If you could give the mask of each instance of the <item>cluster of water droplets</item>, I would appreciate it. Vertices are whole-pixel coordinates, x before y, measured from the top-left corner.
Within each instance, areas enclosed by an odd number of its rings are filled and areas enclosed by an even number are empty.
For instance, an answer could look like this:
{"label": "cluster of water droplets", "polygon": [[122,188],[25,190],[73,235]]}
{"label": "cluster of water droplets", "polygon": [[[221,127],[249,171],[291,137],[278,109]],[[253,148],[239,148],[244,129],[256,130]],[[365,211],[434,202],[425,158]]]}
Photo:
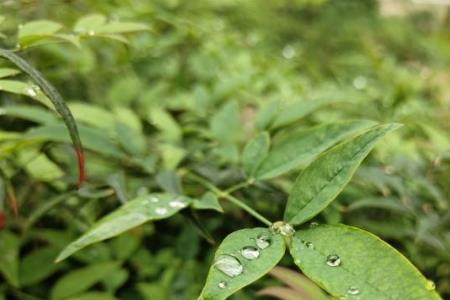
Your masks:
{"label": "cluster of water droplets", "polygon": [[[154,210],[154,213],[160,216],[162,216],[166,215],[169,211],[167,207],[167,203],[165,201],[162,204],[159,197],[153,195],[145,198],[144,203]],[[175,198],[175,199],[169,201],[168,204],[169,208],[180,209],[185,207],[189,204],[188,203],[182,199],[180,198]],[[161,204],[162,205],[158,205],[160,202]]]}
{"label": "cluster of water droplets", "polygon": [[[269,235],[262,234],[253,239],[256,245],[248,245],[243,247],[235,254],[225,254],[219,255],[216,259],[214,263],[215,268],[229,277],[232,278],[236,277],[240,275],[245,271],[243,265],[238,257],[241,257],[246,260],[251,261],[258,259],[260,257],[262,250],[266,249],[271,246],[272,241]],[[225,281],[221,281],[217,284],[219,288],[223,289],[228,287],[228,283]]]}

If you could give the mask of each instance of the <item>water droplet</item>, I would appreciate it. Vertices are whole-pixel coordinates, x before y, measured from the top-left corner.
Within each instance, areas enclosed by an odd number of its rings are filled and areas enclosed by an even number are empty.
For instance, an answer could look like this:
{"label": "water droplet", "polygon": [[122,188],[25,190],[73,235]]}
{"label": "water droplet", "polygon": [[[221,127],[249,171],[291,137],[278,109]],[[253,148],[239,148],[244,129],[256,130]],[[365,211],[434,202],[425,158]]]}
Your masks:
{"label": "water droplet", "polygon": [[357,295],[361,292],[360,291],[357,287],[355,287],[351,286],[353,287],[349,287],[347,291],[347,294],[352,295]]}
{"label": "water droplet", "polygon": [[89,30],[88,33],[89,36],[92,36],[96,34],[94,30]]}
{"label": "water droplet", "polygon": [[354,88],[358,90],[362,90],[366,88],[367,84],[367,78],[363,76],[356,76],[358,77],[354,78],[353,83]]}
{"label": "water droplet", "polygon": [[327,258],[326,263],[328,266],[335,267],[339,266],[341,264],[341,260],[339,256],[334,254],[332,255],[328,255]]}
{"label": "water droplet", "polygon": [[296,54],[296,51],[294,47],[290,45],[286,45],[282,50],[282,55],[284,58],[289,60],[290,59],[294,58]]}
{"label": "water droplet", "polygon": [[284,236],[292,236],[295,232],[294,228],[289,224],[282,221],[278,221],[274,223],[273,224],[271,228],[276,232]]}
{"label": "water droplet", "polygon": [[159,202],[159,199],[157,197],[153,196],[152,196],[148,199],[152,202],[155,203]]}
{"label": "water droplet", "polygon": [[305,241],[305,246],[310,249],[314,249],[314,246],[312,242],[307,241],[306,243]]}
{"label": "water droplet", "polygon": [[241,255],[245,258],[249,260],[253,260],[258,258],[260,254],[260,252],[258,248],[251,246],[246,246],[241,249]]}
{"label": "water droplet", "polygon": [[35,86],[30,86],[26,88],[25,89],[25,93],[30,96],[32,97],[36,97],[39,91],[39,87]]}
{"label": "water droplet", "polygon": [[167,209],[163,207],[160,207],[155,209],[155,213],[159,215],[165,215],[167,213]]}
{"label": "water droplet", "polygon": [[224,281],[220,281],[222,282],[219,282],[218,286],[219,288],[223,289],[227,287],[227,283]]}
{"label": "water droplet", "polygon": [[235,277],[239,275],[243,272],[243,267],[239,260],[235,257],[230,255],[220,255],[216,260],[214,264],[215,268],[216,268],[220,271],[226,275],[230,277]]}
{"label": "water droplet", "polygon": [[433,283],[435,282],[431,280],[427,280],[426,289],[432,291],[430,290],[434,290],[436,287],[435,283]]}
{"label": "water droplet", "polygon": [[187,205],[184,201],[177,199],[174,200],[169,203],[169,206],[173,207],[171,208],[183,208]]}
{"label": "water droplet", "polygon": [[320,224],[317,222],[312,222],[309,224],[309,228],[314,228],[318,226]]}
{"label": "water droplet", "polygon": [[269,236],[265,235],[259,235],[256,240],[256,244],[258,248],[263,249],[261,250],[265,249],[271,245],[271,238]]}

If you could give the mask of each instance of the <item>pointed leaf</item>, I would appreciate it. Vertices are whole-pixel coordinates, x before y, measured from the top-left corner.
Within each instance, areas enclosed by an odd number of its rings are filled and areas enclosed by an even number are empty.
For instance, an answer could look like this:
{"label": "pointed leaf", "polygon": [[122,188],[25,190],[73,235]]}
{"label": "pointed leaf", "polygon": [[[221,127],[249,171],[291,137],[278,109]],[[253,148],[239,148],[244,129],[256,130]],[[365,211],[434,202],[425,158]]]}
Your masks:
{"label": "pointed leaf", "polygon": [[[253,228],[240,230],[232,233],[226,237],[217,250],[215,256],[215,261],[210,269],[207,280],[199,299],[206,300],[218,300],[225,299],[233,293],[257,280],[271,270],[281,259],[285,252],[285,244],[282,236],[275,234],[268,228]],[[244,257],[241,250],[248,246],[253,247],[259,251],[259,256],[251,260]],[[262,249],[258,248],[257,239],[263,236],[270,239],[270,245]],[[230,277],[218,269],[228,268],[228,274],[233,274],[236,276]],[[227,262],[226,258],[231,258],[232,264],[227,266]],[[239,265],[243,268],[239,269]]]}
{"label": "pointed leaf", "polygon": [[92,264],[88,266],[72,271],[68,273],[60,279],[58,281],[53,288],[51,292],[51,300],[67,299],[69,297],[85,291],[111,273],[116,272],[119,268],[119,263],[115,262],[101,262],[103,263]]}
{"label": "pointed leaf", "polygon": [[194,199],[192,205],[192,207],[198,210],[207,210],[209,209],[218,211],[223,213],[223,209],[219,202],[217,195],[211,192],[207,192],[199,199]]}
{"label": "pointed leaf", "polygon": [[295,132],[284,137],[282,141],[274,145],[267,156],[259,166],[255,173],[255,177],[259,179],[269,179],[283,174],[295,168],[303,166],[307,164],[321,153],[338,142],[348,137],[356,134],[374,125],[375,122],[361,120],[363,121],[351,121],[327,124]]}
{"label": "pointed leaf", "polygon": [[181,196],[174,196],[167,194],[153,194],[139,197],[133,200],[128,202],[100,220],[86,233],[68,246],[61,252],[56,261],[60,261],[68,257],[74,253],[87,246],[110,238],[120,234],[130,229],[138,226],[146,222],[156,220],[168,218],[189,204],[191,200],[189,198]]}
{"label": "pointed leaf", "polygon": [[292,224],[300,224],[310,219],[322,211],[342,190],[350,180],[357,168],[375,145],[385,134],[400,127],[400,124],[387,124],[373,127],[366,132],[344,143],[337,145],[320,156],[303,171],[298,177],[295,182],[286,207],[285,216],[285,220]]}
{"label": "pointed leaf", "polygon": [[99,28],[106,23],[106,18],[104,15],[98,14],[90,14],[92,15],[85,16],[79,19],[74,26],[74,30],[75,32],[84,33],[94,32]]}
{"label": "pointed leaf", "polygon": [[46,20],[38,20],[36,21],[32,21],[23,25],[19,27],[18,38],[18,42],[21,47],[23,47],[39,40],[46,39],[44,38],[50,37],[61,29],[62,25],[58,23],[52,21]]}
{"label": "pointed leaf", "polygon": [[0,78],[8,77],[16,75],[20,73],[20,71],[16,69],[8,68],[0,68]]}
{"label": "pointed leaf", "polygon": [[[364,300],[369,299],[385,300],[402,299],[440,299],[430,283],[412,264],[395,249],[372,234],[357,228],[343,225],[320,225],[313,228],[297,231],[294,237],[290,250],[295,262],[305,274],[331,294],[339,298]],[[330,255],[334,256],[332,261]]]}
{"label": "pointed leaf", "polygon": [[242,161],[243,167],[245,171],[248,176],[253,176],[256,169],[260,164],[262,160],[266,157],[269,150],[270,144],[270,135],[266,132],[262,132],[255,137],[247,143],[243,151],[242,156]]}
{"label": "pointed leaf", "polygon": [[48,107],[52,108],[51,101],[34,85],[27,83],[15,80],[0,80],[0,91],[3,91],[26,96],[36,100]]}
{"label": "pointed leaf", "polygon": [[19,239],[12,233],[8,231],[0,231],[0,272],[9,284],[17,287],[19,284],[18,272],[19,266],[18,258],[19,252]]}

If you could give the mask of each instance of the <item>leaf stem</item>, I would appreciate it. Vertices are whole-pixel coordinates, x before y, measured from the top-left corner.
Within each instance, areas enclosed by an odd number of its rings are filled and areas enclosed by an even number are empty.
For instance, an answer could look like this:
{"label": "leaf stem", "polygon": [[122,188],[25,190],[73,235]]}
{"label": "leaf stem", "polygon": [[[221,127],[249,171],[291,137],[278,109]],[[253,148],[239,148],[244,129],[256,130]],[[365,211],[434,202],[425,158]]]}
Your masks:
{"label": "leaf stem", "polygon": [[[268,226],[272,226],[272,222],[271,222],[239,199],[229,194],[230,192],[229,190],[233,191],[237,189],[237,185],[226,191],[223,191],[219,189],[214,185],[210,182],[202,177],[190,172],[186,174],[186,175],[193,180],[199,183],[209,190],[214,193],[219,197],[227,200],[241,208],[260,221]],[[246,185],[250,184],[246,182]]]}

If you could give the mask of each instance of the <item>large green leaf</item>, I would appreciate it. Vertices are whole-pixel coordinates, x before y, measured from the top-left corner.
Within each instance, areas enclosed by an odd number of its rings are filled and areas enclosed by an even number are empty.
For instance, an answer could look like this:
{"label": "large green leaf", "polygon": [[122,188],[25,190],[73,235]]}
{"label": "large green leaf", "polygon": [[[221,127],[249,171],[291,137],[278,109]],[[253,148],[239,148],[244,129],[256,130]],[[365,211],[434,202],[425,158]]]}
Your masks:
{"label": "large green leaf", "polygon": [[294,236],[290,250],[295,262],[305,274],[334,296],[344,299],[375,300],[384,300],[405,299],[412,300],[441,299],[434,290],[434,285],[421,275],[419,271],[404,257],[395,249],[374,235],[360,229],[343,225],[320,225],[315,227],[298,231]]}
{"label": "large green leaf", "polygon": [[66,247],[59,255],[56,261],[60,261],[68,257],[74,253],[87,246],[110,238],[120,234],[130,229],[138,226],[146,222],[156,220],[167,218],[189,205],[192,199],[182,196],[175,196],[168,194],[152,194],[141,196],[128,202],[116,210],[101,219],[86,233]]}
{"label": "large green leaf", "polygon": [[0,109],[0,115],[7,115],[20,118],[34,122],[44,124],[54,124],[58,122],[57,116],[49,111],[39,107],[26,105],[16,105],[12,106],[7,106]]}
{"label": "large green leaf", "polygon": [[51,275],[64,266],[64,264],[53,264],[54,257],[58,254],[58,248],[52,246],[48,246],[43,248],[35,250],[23,258],[20,264],[20,282],[21,286],[26,286],[38,283]]}
{"label": "large green leaf", "polygon": [[0,68],[0,78],[8,77],[16,75],[20,73],[20,71],[16,69],[8,68]]}
{"label": "large green leaf", "polygon": [[303,171],[298,177],[295,182],[288,201],[285,213],[285,220],[292,224],[300,224],[312,218],[325,208],[342,190],[350,180],[357,168],[368,154],[378,140],[392,130],[399,128],[400,124],[387,124],[373,127],[366,132],[344,143],[337,145],[320,156]]}
{"label": "large green leaf", "polygon": [[291,170],[297,167],[304,166],[312,160],[318,155],[341,140],[357,133],[376,124],[371,121],[348,121],[318,126],[308,129],[295,132],[284,137],[282,141],[274,145],[267,156],[258,167],[255,173],[255,177],[259,179],[267,179],[278,176]]}
{"label": "large green leaf", "polygon": [[15,80],[8,80],[2,79],[4,80],[0,80],[0,91],[3,91],[26,96],[36,100],[48,107],[52,109],[52,102],[48,99],[46,95],[41,92],[40,88],[35,85]]}
{"label": "large green leaf", "polygon": [[283,256],[285,252],[285,244],[282,236],[275,234],[268,228],[255,228],[251,229],[245,229],[234,232],[227,236],[216,251],[214,262],[210,269],[207,280],[199,299],[206,300],[216,300],[225,299],[233,293],[255,281],[271,270],[280,260]]}
{"label": "large green leaf", "polygon": [[51,300],[67,299],[69,297],[85,291],[109,274],[118,270],[120,265],[116,262],[103,262],[101,263],[93,264],[86,267],[81,268],[68,273],[60,279],[58,281],[53,288],[51,292]]}

